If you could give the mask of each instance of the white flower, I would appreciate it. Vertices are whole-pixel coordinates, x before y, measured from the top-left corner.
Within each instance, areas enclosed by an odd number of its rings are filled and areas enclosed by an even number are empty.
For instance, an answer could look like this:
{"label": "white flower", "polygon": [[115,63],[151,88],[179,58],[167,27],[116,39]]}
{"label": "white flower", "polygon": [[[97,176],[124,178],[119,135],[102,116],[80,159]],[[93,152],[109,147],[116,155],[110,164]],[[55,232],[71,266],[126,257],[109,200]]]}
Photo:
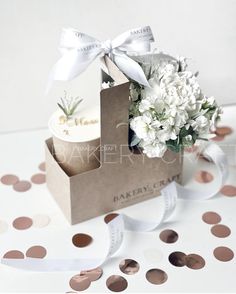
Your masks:
{"label": "white flower", "polygon": [[162,157],[167,149],[167,148],[166,144],[157,142],[155,142],[151,144],[146,144],[143,140],[140,145],[142,148],[143,146],[143,153],[147,155],[147,156],[151,158],[156,157]]}
{"label": "white flower", "polygon": [[216,108],[210,120],[210,128],[211,132],[214,132],[216,129],[216,122],[220,115],[221,113],[222,115],[223,111],[221,107],[217,108]]}
{"label": "white flower", "polygon": [[110,87],[110,86],[109,82],[103,82],[102,85],[102,89],[106,89]]}
{"label": "white flower", "polygon": [[131,129],[135,132],[138,138],[145,140],[149,142],[154,140],[155,138],[155,131],[152,127],[151,125],[152,119],[150,113],[146,112],[144,115],[136,117],[135,118],[131,120],[130,125]]}
{"label": "white flower", "polygon": [[135,85],[131,83],[130,88],[130,96],[132,100],[132,101],[136,101],[137,100],[139,96],[139,92],[137,88],[138,87],[133,86]]}
{"label": "white flower", "polygon": [[203,115],[198,116],[195,120],[194,120],[190,122],[191,127],[192,125],[193,130],[197,132],[199,134],[205,133],[209,133],[209,126],[210,126],[208,118]]}
{"label": "white flower", "polygon": [[147,98],[155,98],[153,99],[160,98],[161,96],[161,92],[159,79],[156,77],[149,79],[149,82],[150,87],[145,87],[144,90],[141,91],[143,100],[144,99]]}
{"label": "white flower", "polygon": [[[221,112],[220,108],[218,108],[214,97],[209,97],[204,96],[198,83],[196,76],[186,69],[187,65],[185,59],[181,57],[177,60],[165,54],[157,54],[156,58],[150,56],[146,59],[144,68],[151,87],[142,87],[138,88],[139,98],[135,103],[136,111],[134,116],[130,122],[130,126],[140,140],[139,145],[143,148],[143,152],[149,157],[162,157],[168,145],[176,146],[176,142],[185,146],[190,146],[195,143],[196,138],[208,138],[209,134]],[[137,94],[131,87],[131,96],[136,99]],[[146,62],[150,59],[150,63]]]}
{"label": "white flower", "polygon": [[192,144],[192,139],[193,141],[192,135],[188,135],[184,137],[182,141],[183,141],[183,145],[186,146],[191,146]]}
{"label": "white flower", "polygon": [[185,71],[187,67],[187,65],[186,58],[181,56],[178,58],[178,59],[180,67],[181,72],[182,71]]}

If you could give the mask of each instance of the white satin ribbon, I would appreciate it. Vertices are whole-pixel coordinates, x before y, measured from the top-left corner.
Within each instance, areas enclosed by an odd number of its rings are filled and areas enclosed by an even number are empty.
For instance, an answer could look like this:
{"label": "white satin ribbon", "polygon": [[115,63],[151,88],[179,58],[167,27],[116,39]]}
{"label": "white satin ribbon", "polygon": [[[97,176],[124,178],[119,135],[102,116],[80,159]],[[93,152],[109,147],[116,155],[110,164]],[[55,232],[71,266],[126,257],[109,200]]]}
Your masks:
{"label": "white satin ribbon", "polygon": [[100,266],[119,250],[123,241],[125,230],[136,231],[151,231],[157,228],[173,214],[177,203],[178,198],[188,200],[202,200],[211,198],[218,193],[220,189],[224,184],[228,175],[228,166],[226,156],[219,146],[214,143],[208,143],[202,153],[207,158],[213,162],[216,166],[219,174],[219,179],[217,188],[210,193],[201,191],[201,192],[189,189],[186,188],[174,182],[165,187],[161,192],[165,205],[161,219],[155,222],[151,222],[134,219],[122,213],[107,224],[109,233],[110,245],[105,257],[97,259],[39,259],[35,258],[15,259],[9,259],[3,258],[0,263],[16,268],[26,270],[47,272],[60,271],[77,271],[93,269]]}
{"label": "white satin ribbon", "polygon": [[58,61],[53,68],[49,78],[49,84],[51,84],[53,80],[61,80],[65,81],[73,79],[80,74],[99,56],[108,55],[122,72],[130,78],[145,86],[150,86],[140,65],[128,56],[127,54],[147,53],[150,49],[150,43],[154,41],[154,38],[150,26],[146,26],[130,30],[120,35],[113,40],[109,40],[102,42],[92,37],[71,28],[63,29],[59,49],[62,55],[62,56]]}

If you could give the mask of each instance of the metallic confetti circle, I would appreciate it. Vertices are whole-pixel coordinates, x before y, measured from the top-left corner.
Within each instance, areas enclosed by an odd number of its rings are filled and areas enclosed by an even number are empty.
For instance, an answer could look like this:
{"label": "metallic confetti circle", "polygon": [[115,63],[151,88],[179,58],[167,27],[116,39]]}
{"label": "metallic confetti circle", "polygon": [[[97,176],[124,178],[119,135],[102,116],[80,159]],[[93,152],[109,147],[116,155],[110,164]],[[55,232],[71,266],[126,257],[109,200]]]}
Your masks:
{"label": "metallic confetti circle", "polygon": [[173,265],[177,267],[182,267],[186,265],[186,255],[185,253],[176,251],[177,252],[174,252],[170,254],[168,260],[169,258],[169,262]]}
{"label": "metallic confetti circle", "polygon": [[86,276],[83,276],[79,274],[77,275],[76,275],[71,278],[69,283],[71,288],[74,290],[78,291],[82,291],[87,289],[87,287],[88,289],[91,283],[90,279]]}
{"label": "metallic confetti circle", "polygon": [[120,270],[124,273],[128,275],[132,275],[138,272],[140,267],[138,262],[134,260],[130,259],[124,259],[126,260],[122,260],[119,265]]}
{"label": "metallic confetti circle", "polygon": [[72,243],[77,247],[82,247],[80,248],[88,246],[92,241],[93,240],[91,236],[87,234],[79,233],[75,235],[74,235],[72,239]]}
{"label": "metallic confetti circle", "polygon": [[31,179],[32,183],[37,184],[44,184],[46,181],[46,175],[41,173],[39,173],[34,175],[31,177]]}
{"label": "metallic confetti circle", "polygon": [[224,185],[220,191],[223,195],[231,197],[236,196],[236,186],[230,185],[225,185],[225,187]]}
{"label": "metallic confetti circle", "polygon": [[221,220],[221,216],[215,212],[210,211],[208,212],[207,212],[202,215],[202,219],[205,223],[210,224],[216,224],[220,222]]}
{"label": "metallic confetti circle", "polygon": [[186,265],[187,267],[195,270],[203,268],[205,265],[205,261],[200,255],[194,254],[188,254],[190,255],[186,255]]}
{"label": "metallic confetti circle", "polygon": [[1,177],[1,182],[5,185],[12,185],[16,184],[19,180],[19,179],[16,175],[10,174],[8,174]]}
{"label": "metallic confetti circle", "polygon": [[8,225],[5,221],[1,220],[0,221],[0,233],[5,233],[8,229]]}
{"label": "metallic confetti circle", "polygon": [[41,162],[43,163],[40,163],[38,167],[39,169],[40,170],[44,172],[46,171],[46,166],[45,162]]}
{"label": "metallic confetti circle", "polygon": [[211,229],[211,233],[215,236],[221,238],[223,238],[228,237],[231,233],[231,232],[230,228],[226,226],[221,224],[216,224],[218,225],[214,225]]}
{"label": "metallic confetti circle", "polygon": [[6,252],[3,257],[3,258],[14,259],[23,259],[24,257],[24,255],[21,251],[17,250],[13,250]]}
{"label": "metallic confetti circle", "polygon": [[26,252],[26,256],[28,257],[37,258],[44,258],[46,256],[47,252],[47,250],[42,246],[36,245],[38,246],[33,246],[29,248]]}
{"label": "metallic confetti circle", "polygon": [[162,241],[166,243],[175,243],[178,239],[178,234],[173,230],[163,230],[160,234],[159,236]]}
{"label": "metallic confetti circle", "polygon": [[221,246],[222,247],[219,247],[215,248],[214,252],[213,253],[216,259],[220,260],[218,261],[226,262],[232,260],[234,257],[234,253],[230,248]]}
{"label": "metallic confetti circle", "polygon": [[13,227],[18,230],[23,230],[27,229],[31,227],[33,223],[32,219],[28,217],[23,216],[21,217],[16,218],[13,222]]}
{"label": "metallic confetti circle", "polygon": [[168,278],[168,276],[163,270],[159,269],[150,269],[146,274],[146,278],[150,283],[158,285],[162,284],[166,282]]}
{"label": "metallic confetti circle", "polygon": [[91,270],[83,271],[80,272],[81,277],[82,276],[86,276],[91,282],[94,281],[98,280],[101,276],[102,276],[103,272],[102,268],[99,267]]}
{"label": "metallic confetti circle", "polygon": [[232,129],[229,127],[223,126],[225,127],[217,127],[215,133],[220,136],[223,136],[228,135],[232,133]]}
{"label": "metallic confetti circle", "polygon": [[106,285],[108,289],[114,292],[119,292],[123,291],[127,288],[128,284],[127,280],[123,277],[119,275],[111,275],[106,281]]}
{"label": "metallic confetti circle", "polygon": [[33,222],[33,226],[37,228],[42,228],[46,226],[50,223],[50,217],[47,215],[41,214],[36,214],[38,215],[34,215],[32,218]]}
{"label": "metallic confetti circle", "polygon": [[200,172],[196,173],[195,178],[196,181],[200,183],[207,183],[211,182],[214,178],[212,174],[206,171],[198,171]]}
{"label": "metallic confetti circle", "polygon": [[47,250],[42,246],[36,245],[38,246],[33,246],[29,248],[26,252],[26,256],[29,257],[40,258],[44,258],[47,254]]}
{"label": "metallic confetti circle", "polygon": [[31,187],[32,186],[30,182],[29,181],[21,180],[23,181],[19,181],[13,185],[13,189],[18,192],[23,192],[28,191]]}
{"label": "metallic confetti circle", "polygon": [[111,213],[107,215],[104,217],[104,222],[107,224],[108,223],[118,216],[120,214],[115,213]]}

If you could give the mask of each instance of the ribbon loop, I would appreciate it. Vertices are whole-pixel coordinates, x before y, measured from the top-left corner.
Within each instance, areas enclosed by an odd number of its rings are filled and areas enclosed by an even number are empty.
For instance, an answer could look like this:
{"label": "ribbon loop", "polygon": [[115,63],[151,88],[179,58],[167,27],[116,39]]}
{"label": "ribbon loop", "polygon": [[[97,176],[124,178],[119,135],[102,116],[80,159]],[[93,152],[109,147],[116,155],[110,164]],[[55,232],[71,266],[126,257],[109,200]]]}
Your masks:
{"label": "ribbon loop", "polygon": [[109,55],[120,70],[130,78],[143,85],[149,87],[149,84],[143,71],[139,64],[127,55],[133,53],[131,54],[147,53],[150,49],[150,43],[154,41],[153,35],[150,27],[147,26],[130,30],[116,37],[113,41],[109,40],[102,42],[90,36],[80,32],[72,28],[63,29],[61,37],[59,49],[62,55],[62,56],[54,66],[50,75],[49,86],[53,80],[61,80],[65,81],[73,79],[84,71],[89,65],[92,62],[99,56]]}

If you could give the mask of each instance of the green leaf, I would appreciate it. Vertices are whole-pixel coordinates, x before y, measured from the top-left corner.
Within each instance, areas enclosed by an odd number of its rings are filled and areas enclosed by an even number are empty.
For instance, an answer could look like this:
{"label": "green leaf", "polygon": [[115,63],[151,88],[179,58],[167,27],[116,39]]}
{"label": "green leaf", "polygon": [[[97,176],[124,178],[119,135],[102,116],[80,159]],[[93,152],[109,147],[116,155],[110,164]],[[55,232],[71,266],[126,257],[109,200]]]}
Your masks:
{"label": "green leaf", "polygon": [[58,107],[59,106],[66,116],[67,117],[68,117],[68,113],[66,111],[60,103],[57,103]]}
{"label": "green leaf", "polygon": [[60,99],[62,103],[63,108],[66,110],[67,110],[67,107],[63,98],[60,98]]}
{"label": "green leaf", "polygon": [[183,128],[181,128],[179,135],[180,138],[182,138],[188,135],[189,134],[191,134],[191,130],[189,127],[188,131],[184,126]]}
{"label": "green leaf", "polygon": [[174,140],[169,140],[166,142],[167,146],[168,149],[176,153],[180,152],[182,149],[182,145],[178,143],[178,139]]}
{"label": "green leaf", "polygon": [[132,147],[136,146],[137,145],[138,145],[141,140],[140,138],[139,138],[135,135],[133,135],[130,145]]}
{"label": "green leaf", "polygon": [[69,115],[73,115],[73,114],[78,106],[82,101],[84,99],[81,99],[75,103],[69,113]]}

